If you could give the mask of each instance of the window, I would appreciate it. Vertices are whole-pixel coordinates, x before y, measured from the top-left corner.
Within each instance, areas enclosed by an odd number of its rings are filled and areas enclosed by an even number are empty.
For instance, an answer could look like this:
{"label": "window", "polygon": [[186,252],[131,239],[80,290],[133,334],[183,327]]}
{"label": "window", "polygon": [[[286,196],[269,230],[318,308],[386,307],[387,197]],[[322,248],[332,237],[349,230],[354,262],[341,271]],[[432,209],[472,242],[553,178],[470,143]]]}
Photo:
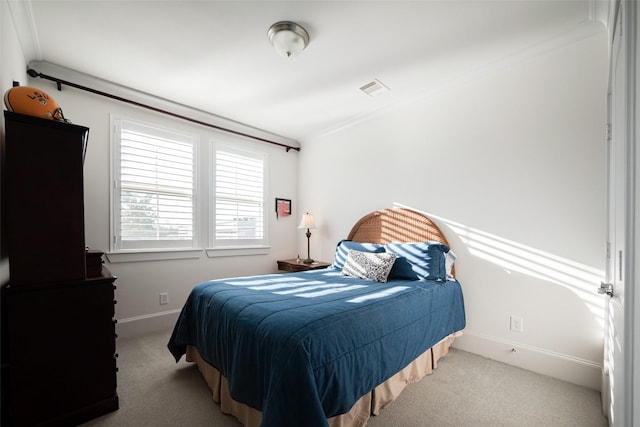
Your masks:
{"label": "window", "polygon": [[114,162],[113,226],[113,250],[192,248],[196,246],[197,238],[195,215],[195,140],[194,136],[136,122],[115,118]]}
{"label": "window", "polygon": [[[265,151],[260,150],[240,139],[185,126],[186,131],[178,131],[114,116],[112,171],[113,177],[111,228],[112,238],[110,262],[162,259],[196,258],[202,255],[202,246],[207,245],[206,254],[211,257],[263,254],[268,251],[266,204],[268,157]],[[210,143],[200,143],[208,139]]]}
{"label": "window", "polygon": [[260,153],[242,150],[234,147],[219,144],[215,144],[214,149],[213,200],[212,243],[215,248],[224,247],[237,247],[266,246],[265,219],[265,157]]}

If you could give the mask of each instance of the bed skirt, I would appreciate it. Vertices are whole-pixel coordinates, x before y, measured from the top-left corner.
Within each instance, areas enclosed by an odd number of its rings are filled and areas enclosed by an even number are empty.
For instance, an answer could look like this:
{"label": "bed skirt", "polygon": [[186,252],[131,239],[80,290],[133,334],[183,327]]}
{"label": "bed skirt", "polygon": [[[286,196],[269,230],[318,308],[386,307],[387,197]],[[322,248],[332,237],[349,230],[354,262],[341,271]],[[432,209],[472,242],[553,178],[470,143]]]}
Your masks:
{"label": "bed skirt", "polygon": [[[378,415],[382,409],[392,403],[401,393],[407,385],[418,381],[431,373],[437,366],[437,361],[448,353],[457,333],[447,337],[422,354],[406,367],[368,393],[361,397],[348,412],[328,419],[329,427],[362,427],[366,425],[371,415]],[[232,415],[245,427],[259,427],[261,420],[261,412],[246,405],[232,399],[229,393],[228,381],[219,371],[202,359],[197,349],[193,346],[187,346],[186,360],[197,364],[199,370],[213,394],[213,401],[219,404],[223,413]]]}

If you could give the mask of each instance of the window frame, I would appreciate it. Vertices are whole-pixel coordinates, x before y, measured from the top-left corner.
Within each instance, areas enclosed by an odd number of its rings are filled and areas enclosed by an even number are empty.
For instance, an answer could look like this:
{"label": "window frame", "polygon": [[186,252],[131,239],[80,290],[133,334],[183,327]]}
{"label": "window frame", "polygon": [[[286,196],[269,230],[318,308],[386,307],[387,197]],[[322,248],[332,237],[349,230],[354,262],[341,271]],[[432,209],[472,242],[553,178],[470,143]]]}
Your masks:
{"label": "window frame", "polygon": [[[208,240],[207,255],[211,257],[264,254],[268,253],[269,245],[269,228],[268,205],[267,201],[268,193],[269,160],[267,151],[249,147],[239,140],[235,140],[231,143],[214,137],[209,140],[210,153],[209,158],[209,193],[208,197],[209,203]],[[262,239],[252,239],[248,242],[242,240],[224,239],[216,240],[216,164],[218,151],[228,152],[242,156],[261,160],[263,169],[262,218],[263,235]]]}
{"label": "window frame", "polygon": [[[268,150],[241,137],[199,127],[186,125],[174,121],[141,119],[112,113],[110,117],[110,149],[109,252],[105,255],[110,262],[136,262],[140,261],[200,258],[203,253],[210,258],[233,256],[256,255],[267,255],[270,249],[269,234],[268,198],[269,194],[269,159]],[[194,151],[193,228],[193,244],[189,247],[167,247],[159,248],[143,247],[126,249],[118,248],[115,241],[120,212],[119,199],[120,195],[118,185],[120,162],[120,143],[121,127],[123,122],[128,122],[148,128],[161,130],[170,134],[187,135],[193,137]],[[215,157],[217,147],[223,147],[230,151],[262,159],[263,165],[263,239],[249,244],[241,241],[222,244],[215,241]]]}
{"label": "window frame", "polygon": [[[193,257],[193,251],[202,251],[199,247],[200,237],[199,208],[198,196],[199,192],[198,180],[199,170],[199,136],[193,132],[175,127],[169,127],[117,115],[111,115],[111,125],[112,135],[111,139],[110,202],[110,255],[116,254],[139,253],[158,253],[161,260],[173,252],[182,252],[169,258]],[[171,240],[143,241],[125,244],[120,238],[121,234],[121,173],[122,159],[121,140],[122,130],[128,125],[130,129],[149,130],[148,135],[161,138],[174,137],[180,142],[190,144],[192,148],[192,185],[191,189],[192,235],[190,240]]]}

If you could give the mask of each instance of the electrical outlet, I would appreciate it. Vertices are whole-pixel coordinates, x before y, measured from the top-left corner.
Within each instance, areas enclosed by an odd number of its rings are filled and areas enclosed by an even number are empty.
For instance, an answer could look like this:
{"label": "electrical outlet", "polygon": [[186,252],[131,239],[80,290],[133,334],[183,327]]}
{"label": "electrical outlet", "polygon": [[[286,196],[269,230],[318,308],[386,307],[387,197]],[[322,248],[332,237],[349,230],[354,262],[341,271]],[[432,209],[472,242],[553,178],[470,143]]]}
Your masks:
{"label": "electrical outlet", "polygon": [[160,305],[164,305],[168,304],[168,293],[160,293]]}
{"label": "electrical outlet", "polygon": [[510,315],[510,330],[516,332],[521,333],[523,330],[523,321],[522,317]]}

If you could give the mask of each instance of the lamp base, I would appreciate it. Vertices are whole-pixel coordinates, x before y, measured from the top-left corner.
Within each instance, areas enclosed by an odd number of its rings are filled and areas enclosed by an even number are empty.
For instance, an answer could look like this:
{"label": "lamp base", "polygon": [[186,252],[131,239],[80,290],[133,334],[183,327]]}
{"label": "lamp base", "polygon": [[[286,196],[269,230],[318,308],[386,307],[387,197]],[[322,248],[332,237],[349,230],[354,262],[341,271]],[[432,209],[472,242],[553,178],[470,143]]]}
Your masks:
{"label": "lamp base", "polygon": [[306,264],[311,264],[315,262],[313,259],[309,258],[305,259],[302,262]]}

